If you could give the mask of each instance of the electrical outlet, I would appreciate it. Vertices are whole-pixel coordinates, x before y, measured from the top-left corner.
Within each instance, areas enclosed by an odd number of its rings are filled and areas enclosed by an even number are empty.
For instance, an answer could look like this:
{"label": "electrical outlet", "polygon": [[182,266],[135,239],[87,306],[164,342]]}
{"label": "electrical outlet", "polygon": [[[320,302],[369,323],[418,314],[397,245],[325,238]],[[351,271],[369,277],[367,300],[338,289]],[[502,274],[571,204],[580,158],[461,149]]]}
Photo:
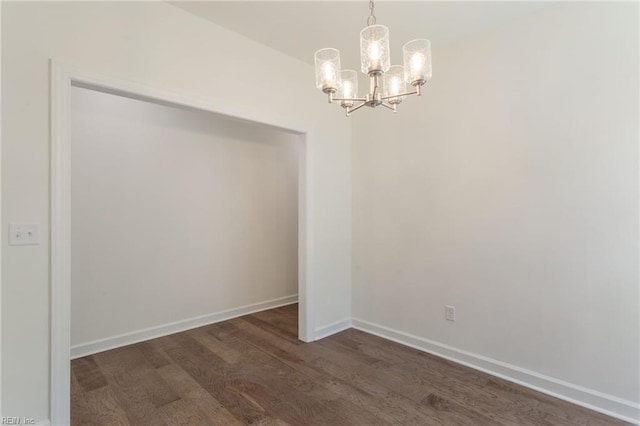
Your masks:
{"label": "electrical outlet", "polygon": [[450,305],[446,305],[445,308],[445,319],[449,321],[454,321],[456,320],[455,307]]}
{"label": "electrical outlet", "polygon": [[39,238],[39,224],[22,224],[10,223],[9,226],[9,245],[37,245],[40,243]]}

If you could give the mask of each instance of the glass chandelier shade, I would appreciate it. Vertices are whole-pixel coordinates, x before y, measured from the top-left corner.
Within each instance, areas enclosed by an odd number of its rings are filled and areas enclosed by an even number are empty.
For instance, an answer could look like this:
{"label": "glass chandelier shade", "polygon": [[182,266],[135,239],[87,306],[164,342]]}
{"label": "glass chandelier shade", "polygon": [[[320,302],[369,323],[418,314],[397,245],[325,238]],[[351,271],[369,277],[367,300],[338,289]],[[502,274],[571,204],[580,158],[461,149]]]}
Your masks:
{"label": "glass chandelier shade", "polygon": [[365,27],[361,32],[360,37],[361,67],[362,72],[366,74],[376,73],[380,74],[386,72],[390,66],[389,29],[383,25],[373,25]]}
{"label": "glass chandelier shade", "polygon": [[[340,73],[341,79],[341,83],[338,92],[337,91],[338,98],[353,99],[357,97],[358,89],[358,83],[357,72],[354,70],[342,70]],[[354,102],[353,100],[349,100],[347,101],[341,101],[342,107],[353,106]]]}
{"label": "glass chandelier shade", "polygon": [[385,97],[389,97],[388,102],[393,105],[401,102],[404,97],[400,95],[406,92],[406,86],[404,72],[404,67],[399,65],[395,65],[390,67],[388,71],[383,74],[383,86],[385,94]]}
{"label": "glass chandelier shade", "polygon": [[431,79],[432,74],[431,59],[431,50],[429,40],[421,39],[418,39],[407,42],[403,47],[404,71],[405,81],[411,85],[422,84]]}
{"label": "glass chandelier shade", "polygon": [[316,87],[327,93],[333,93],[337,91],[340,84],[340,72],[341,68],[340,63],[340,53],[337,49],[331,48],[325,48],[316,51],[315,56]]}

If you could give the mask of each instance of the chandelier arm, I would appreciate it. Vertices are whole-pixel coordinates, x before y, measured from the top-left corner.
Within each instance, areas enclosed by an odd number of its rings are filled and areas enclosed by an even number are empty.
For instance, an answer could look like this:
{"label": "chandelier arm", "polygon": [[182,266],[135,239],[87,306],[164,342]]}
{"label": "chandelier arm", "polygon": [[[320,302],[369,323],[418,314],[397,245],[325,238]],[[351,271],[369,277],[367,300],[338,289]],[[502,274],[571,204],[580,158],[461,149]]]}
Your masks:
{"label": "chandelier arm", "polygon": [[401,93],[387,96],[381,97],[380,100],[387,100],[393,98],[401,97],[402,96],[417,95],[421,94],[419,90],[415,90],[417,91],[407,92]]}
{"label": "chandelier arm", "polygon": [[364,102],[352,108],[348,108],[347,111],[349,114],[360,109],[361,108],[367,104]]}
{"label": "chandelier arm", "polygon": [[332,98],[332,100],[337,101],[347,101],[360,102],[364,102],[367,100],[364,98]]}
{"label": "chandelier arm", "polygon": [[392,106],[386,103],[383,102],[379,105],[383,105],[382,106],[395,112],[397,110],[393,107],[395,106]]}

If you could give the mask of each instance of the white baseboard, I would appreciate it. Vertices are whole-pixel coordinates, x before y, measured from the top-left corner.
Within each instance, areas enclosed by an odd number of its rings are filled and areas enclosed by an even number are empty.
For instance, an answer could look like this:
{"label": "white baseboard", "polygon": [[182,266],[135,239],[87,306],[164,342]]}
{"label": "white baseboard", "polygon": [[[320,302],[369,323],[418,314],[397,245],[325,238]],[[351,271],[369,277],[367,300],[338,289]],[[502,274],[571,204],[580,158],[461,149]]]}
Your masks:
{"label": "white baseboard", "polygon": [[477,354],[458,349],[447,345],[366,321],[353,318],[352,323],[353,328],[411,347],[424,351],[449,360],[484,372],[535,390],[584,407],[631,423],[640,425],[640,404],[560,380]]}
{"label": "white baseboard", "polygon": [[291,304],[298,302],[298,295],[297,294],[243,306],[218,312],[148,328],[106,338],[75,345],[71,347],[71,359],[75,359],[108,350],[140,342],[199,327],[257,312]]}
{"label": "white baseboard", "polygon": [[322,339],[329,336],[345,330],[351,328],[352,324],[350,318],[346,318],[332,323],[322,327],[316,328],[314,331],[314,339],[317,340]]}

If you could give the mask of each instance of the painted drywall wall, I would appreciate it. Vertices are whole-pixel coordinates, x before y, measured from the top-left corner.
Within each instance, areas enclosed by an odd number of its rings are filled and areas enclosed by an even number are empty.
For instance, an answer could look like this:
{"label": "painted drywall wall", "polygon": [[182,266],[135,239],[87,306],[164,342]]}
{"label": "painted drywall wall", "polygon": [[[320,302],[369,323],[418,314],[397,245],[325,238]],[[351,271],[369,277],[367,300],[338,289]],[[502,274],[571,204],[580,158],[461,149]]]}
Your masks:
{"label": "painted drywall wall", "polygon": [[[308,255],[307,273],[317,291],[313,296],[314,326],[321,327],[350,316],[351,163],[350,124],[332,105],[328,105],[314,87],[312,67],[194,16],[168,4],[157,2],[41,2],[3,2],[2,19],[2,243],[5,248],[2,252],[2,415],[46,419],[49,414],[49,307],[50,295],[49,258],[49,59],[53,58],[87,71],[214,103],[223,103],[228,109],[254,121],[282,123],[284,127],[310,130],[307,153],[309,182],[307,224],[311,245]],[[23,221],[41,223],[41,245],[7,248],[7,223]]]}
{"label": "painted drywall wall", "polygon": [[[2,283],[2,265],[1,258],[3,245],[0,243],[0,416],[2,416],[2,351]],[[1,162],[2,154],[2,120],[0,119],[0,204],[2,197],[2,190],[1,192],[2,182]],[[1,29],[2,17],[2,4],[0,1],[0,47],[2,44],[2,33]],[[2,58],[0,53],[0,82],[2,79]],[[0,100],[2,99],[2,89],[0,83]],[[0,207],[0,223],[2,223],[2,212]],[[0,117],[1,117],[2,106],[0,101]]]}
{"label": "painted drywall wall", "polygon": [[[582,3],[552,5],[524,18],[445,47],[433,46],[434,77],[421,98],[408,98],[395,116],[382,111],[354,116],[353,163],[353,317],[533,371],[637,404],[639,397],[638,154],[638,4],[626,3]],[[445,322],[445,305],[456,306],[457,322]]]}
{"label": "painted drywall wall", "polygon": [[299,156],[304,150],[304,137],[265,126],[227,118],[215,114],[160,105],[74,86],[71,95],[72,170],[71,175],[71,347],[140,330],[297,294],[298,290],[298,178]]}

